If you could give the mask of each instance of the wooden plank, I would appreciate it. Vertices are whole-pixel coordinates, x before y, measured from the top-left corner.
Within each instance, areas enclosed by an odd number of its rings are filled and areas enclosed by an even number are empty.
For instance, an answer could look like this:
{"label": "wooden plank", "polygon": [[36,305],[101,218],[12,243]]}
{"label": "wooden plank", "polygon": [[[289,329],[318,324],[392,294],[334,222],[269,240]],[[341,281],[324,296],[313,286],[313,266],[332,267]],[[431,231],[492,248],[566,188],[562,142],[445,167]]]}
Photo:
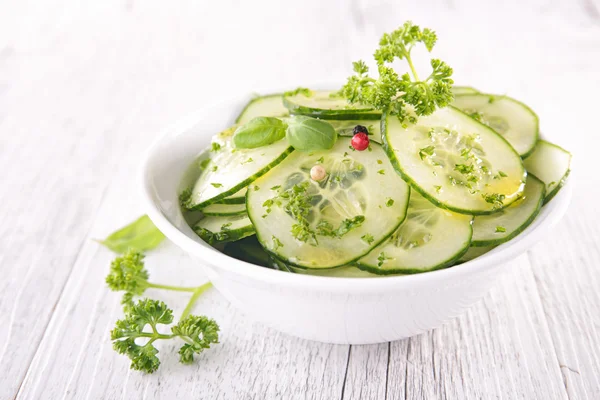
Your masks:
{"label": "wooden plank", "polygon": [[600,296],[598,290],[600,286],[599,270],[600,262],[600,220],[595,205],[586,201],[581,197],[576,197],[568,215],[546,240],[535,247],[530,253],[530,258],[555,347],[564,382],[570,397],[574,399],[583,398],[595,399],[600,397]]}
{"label": "wooden plank", "polygon": [[386,398],[386,388],[388,359],[390,348],[390,343],[372,345],[355,345],[351,346],[349,357],[343,394],[342,399],[382,399]]}
{"label": "wooden plank", "polygon": [[526,256],[520,256],[513,264],[494,290],[466,314],[431,332],[391,344],[391,349],[388,382],[388,398],[420,399],[425,398],[453,398],[468,399],[491,398],[525,398],[566,399],[566,391],[560,380],[560,372],[540,302]]}

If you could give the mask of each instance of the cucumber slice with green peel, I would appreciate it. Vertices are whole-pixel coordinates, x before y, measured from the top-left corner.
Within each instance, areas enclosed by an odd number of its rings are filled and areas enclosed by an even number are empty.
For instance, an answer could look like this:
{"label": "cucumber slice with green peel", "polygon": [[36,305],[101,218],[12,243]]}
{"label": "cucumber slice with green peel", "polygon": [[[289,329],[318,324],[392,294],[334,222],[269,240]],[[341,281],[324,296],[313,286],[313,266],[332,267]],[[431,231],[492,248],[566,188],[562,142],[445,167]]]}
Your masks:
{"label": "cucumber slice with green peel", "polygon": [[545,184],[530,173],[527,178],[525,189],[522,198],[518,200],[494,214],[474,217],[473,226],[473,237],[471,245],[479,247],[486,246],[495,246],[510,240],[515,237],[531,224],[541,210],[545,195]]}
{"label": "cucumber slice with green peel", "polygon": [[540,179],[546,186],[546,192],[544,202],[546,204],[557,194],[564,184],[570,172],[570,166],[572,155],[567,151],[559,146],[544,140],[540,140],[532,153],[524,162],[526,169]]}
{"label": "cucumber slice with green peel", "polygon": [[209,244],[235,241],[252,235],[256,232],[250,220],[246,214],[232,216],[208,216],[200,220],[193,228],[198,235]]}
{"label": "cucumber slice with green peel", "polygon": [[245,187],[240,190],[232,195],[216,202],[216,204],[245,204],[245,200],[247,189],[247,187]]}
{"label": "cucumber slice with green peel", "polygon": [[440,269],[453,265],[468,249],[471,241],[472,233],[472,216],[456,213],[437,207],[415,191],[412,191],[406,220],[401,225],[389,238],[357,262],[359,268],[377,274],[411,274],[425,272]]}
{"label": "cucumber slice with green peel", "polygon": [[330,277],[364,278],[382,277],[380,275],[374,274],[367,271],[364,271],[352,265],[344,266],[328,269],[304,269],[290,266],[278,260],[276,261],[277,269],[288,272],[296,273],[304,275],[308,275]]}
{"label": "cucumber slice with green peel", "polygon": [[479,93],[480,92],[476,89],[472,87],[468,86],[453,86],[452,88],[452,92],[455,96],[465,94]]}
{"label": "cucumber slice with green peel", "polygon": [[237,241],[228,243],[224,246],[224,253],[229,256],[247,262],[257,265],[271,268],[271,257],[264,250],[258,241],[255,236],[250,236]]}
{"label": "cucumber slice with green peel", "polygon": [[332,125],[337,132],[339,136],[343,136],[352,137],[354,134],[353,130],[357,125],[361,125],[367,128],[369,140],[373,141],[380,144],[382,143],[381,132],[381,125],[379,121],[367,120],[327,120]]}
{"label": "cucumber slice with green peel", "polygon": [[370,107],[361,105],[348,103],[346,99],[335,95],[335,91],[310,91],[310,95],[304,92],[284,95],[283,102],[291,114],[296,114],[309,116],[317,118],[337,120],[379,120],[381,117],[381,112]]}
{"label": "cucumber slice with green peel", "polygon": [[486,246],[484,247],[470,247],[466,253],[460,258],[458,262],[462,263],[473,260],[474,259],[490,251],[497,246]]}
{"label": "cucumber slice with green peel", "polygon": [[[294,266],[302,268],[332,268],[348,264],[364,255],[390,235],[405,218],[410,190],[407,184],[398,177],[380,145],[373,143],[370,151],[350,151],[350,138],[340,137],[331,150],[311,153],[295,152],[275,168],[253,183],[258,189],[249,190],[246,203],[249,215],[257,232],[257,237],[266,251]],[[317,182],[310,179],[310,169],[316,165],[322,165],[328,175],[321,181]]]}
{"label": "cucumber slice with green peel", "polygon": [[417,124],[409,124],[405,128],[395,116],[385,116],[382,120],[382,135],[387,154],[398,172],[411,186],[436,205],[457,212],[472,215],[490,214],[518,199],[523,190],[526,173],[521,158],[505,139],[491,129],[452,107],[445,107],[428,116],[420,116]]}
{"label": "cucumber slice with green peel", "polygon": [[539,120],[537,115],[526,105],[510,97],[479,93],[467,94],[457,95],[452,105],[481,122],[490,127],[505,138],[513,147],[522,158],[526,158],[533,150],[539,138]]}
{"label": "cucumber slice with green peel", "polygon": [[283,104],[282,94],[273,94],[269,95],[261,96],[255,98],[248,103],[237,118],[235,122],[239,125],[245,124],[254,118],[263,116],[268,117],[281,117],[289,115],[288,109]]}
{"label": "cucumber slice with green peel", "polygon": [[191,196],[187,204],[188,209],[202,209],[211,204],[235,194],[246,187],[256,179],[264,174],[287,157],[293,150],[285,140],[280,140],[267,146],[251,149],[234,149],[232,139],[235,128],[230,128],[213,138],[213,149],[210,161],[198,179],[193,187]]}
{"label": "cucumber slice with green peel", "polygon": [[209,216],[231,216],[243,214],[246,214],[246,204],[219,204],[215,203],[209,205],[201,210],[204,215]]}

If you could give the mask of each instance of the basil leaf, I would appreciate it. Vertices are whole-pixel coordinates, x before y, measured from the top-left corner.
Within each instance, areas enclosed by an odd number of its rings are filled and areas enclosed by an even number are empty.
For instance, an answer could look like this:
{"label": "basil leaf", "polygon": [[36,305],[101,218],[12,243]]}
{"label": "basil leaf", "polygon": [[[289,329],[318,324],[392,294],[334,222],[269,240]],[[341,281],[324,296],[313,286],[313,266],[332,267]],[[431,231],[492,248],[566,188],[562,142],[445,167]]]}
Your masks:
{"label": "basil leaf", "polygon": [[150,250],[156,247],[162,242],[165,237],[163,233],[158,230],[146,214],[135,221],[111,234],[106,239],[98,242],[108,247],[111,250],[117,253],[124,253],[130,249],[142,251]]}
{"label": "basil leaf", "polygon": [[334,145],[337,139],[337,133],[331,124],[325,121],[304,116],[295,116],[290,119],[286,135],[288,142],[296,149],[302,151],[310,151],[331,149]]}
{"label": "basil leaf", "polygon": [[237,128],[234,134],[233,139],[234,146],[237,148],[245,148],[247,149],[260,147],[268,145],[277,141],[284,137],[287,126],[284,122],[277,118],[271,117],[256,117],[244,125]]}

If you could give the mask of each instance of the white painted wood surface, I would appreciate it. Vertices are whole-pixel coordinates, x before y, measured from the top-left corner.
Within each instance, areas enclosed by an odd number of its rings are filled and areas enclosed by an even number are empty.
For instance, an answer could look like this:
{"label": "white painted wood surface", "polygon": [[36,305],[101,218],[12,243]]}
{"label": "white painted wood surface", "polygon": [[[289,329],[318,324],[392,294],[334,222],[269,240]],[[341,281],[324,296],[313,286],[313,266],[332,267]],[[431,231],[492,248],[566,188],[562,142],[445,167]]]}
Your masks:
{"label": "white painted wood surface", "polygon": [[[124,0],[86,1],[0,2],[0,200],[0,316],[0,399],[155,399],[192,398],[221,399],[396,399],[400,398],[495,399],[600,399],[600,214],[596,201],[600,194],[596,150],[600,144],[598,122],[600,83],[600,4],[599,0],[486,2],[474,0],[418,1],[311,1],[295,2],[190,1],[174,2]],[[107,333],[121,312],[118,295],[107,291],[103,281],[112,255],[90,239],[104,236],[142,213],[137,200],[136,169],[143,151],[165,126],[186,113],[238,90],[245,91],[262,86],[336,79],[348,75],[351,60],[368,57],[380,34],[408,19],[436,28],[441,39],[435,53],[454,67],[457,82],[512,95],[530,104],[540,115],[542,129],[575,154],[575,196],[568,215],[544,241],[513,262],[494,290],[463,316],[432,332],[394,343],[371,346],[335,346],[292,339],[253,322],[236,311],[213,289],[195,308],[219,320],[222,330],[222,343],[203,354],[193,366],[180,366],[170,345],[160,348],[163,364],[157,373],[148,377],[128,370],[128,361],[112,351]],[[190,259],[168,242],[148,258],[148,268],[155,280],[191,284],[205,280]],[[180,311],[185,303],[180,294],[157,294]]]}

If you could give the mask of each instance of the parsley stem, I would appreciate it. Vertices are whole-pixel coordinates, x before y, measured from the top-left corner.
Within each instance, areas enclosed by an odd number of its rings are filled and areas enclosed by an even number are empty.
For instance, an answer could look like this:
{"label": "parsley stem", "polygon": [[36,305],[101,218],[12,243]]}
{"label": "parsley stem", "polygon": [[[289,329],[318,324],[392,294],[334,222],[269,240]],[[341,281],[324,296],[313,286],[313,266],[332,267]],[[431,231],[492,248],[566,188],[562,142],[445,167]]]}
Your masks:
{"label": "parsley stem", "polygon": [[212,286],[212,282],[208,282],[203,285],[196,288],[194,288],[194,292],[185,308],[182,313],[181,318],[182,319],[188,316],[200,295],[203,293]]}
{"label": "parsley stem", "polygon": [[185,292],[194,292],[198,289],[194,287],[185,287],[166,285],[152,283],[148,282],[146,287],[152,288],[168,290],[174,291]]}
{"label": "parsley stem", "polygon": [[135,337],[142,337],[149,338],[151,339],[149,343],[154,341],[158,339],[170,339],[176,336],[172,334],[161,334],[157,332],[155,333],[141,332],[135,335]]}
{"label": "parsley stem", "polygon": [[409,65],[413,75],[416,81],[419,81],[419,78],[415,67],[409,54],[407,52],[406,57],[405,57]]}

